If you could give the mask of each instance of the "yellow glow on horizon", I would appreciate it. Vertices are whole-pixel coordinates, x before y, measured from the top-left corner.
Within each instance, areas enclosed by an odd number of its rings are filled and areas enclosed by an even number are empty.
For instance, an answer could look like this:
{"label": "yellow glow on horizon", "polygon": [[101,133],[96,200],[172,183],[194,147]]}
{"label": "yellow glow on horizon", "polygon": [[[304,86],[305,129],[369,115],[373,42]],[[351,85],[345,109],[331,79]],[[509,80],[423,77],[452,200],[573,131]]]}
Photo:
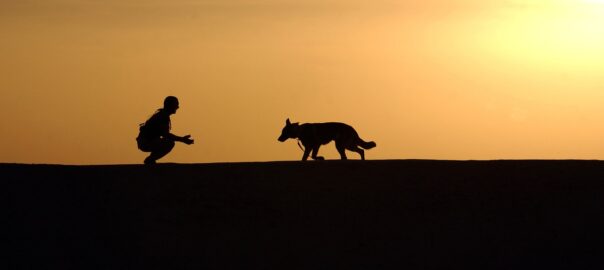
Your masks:
{"label": "yellow glow on horizon", "polygon": [[559,66],[587,66],[600,65],[600,61],[604,55],[604,9],[590,8],[580,5],[575,8],[540,8],[511,12],[503,19],[494,23],[494,28],[488,29],[489,35],[488,46],[496,51],[502,57],[512,60],[516,60],[540,65],[544,68],[555,68]]}

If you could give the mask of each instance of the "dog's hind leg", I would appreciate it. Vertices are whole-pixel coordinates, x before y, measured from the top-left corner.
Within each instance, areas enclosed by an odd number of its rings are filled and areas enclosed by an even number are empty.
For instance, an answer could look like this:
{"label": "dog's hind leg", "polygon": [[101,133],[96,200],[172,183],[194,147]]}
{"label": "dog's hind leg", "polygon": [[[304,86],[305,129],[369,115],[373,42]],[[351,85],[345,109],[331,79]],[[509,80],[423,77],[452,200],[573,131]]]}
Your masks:
{"label": "dog's hind leg", "polygon": [[347,160],[347,157],[345,151],[346,148],[345,147],[343,144],[340,144],[336,143],[336,148],[340,155],[341,156],[341,160]]}
{"label": "dog's hind leg", "polygon": [[365,160],[364,154],[364,150],[355,145],[347,148],[349,150],[357,153],[361,156],[361,160]]}

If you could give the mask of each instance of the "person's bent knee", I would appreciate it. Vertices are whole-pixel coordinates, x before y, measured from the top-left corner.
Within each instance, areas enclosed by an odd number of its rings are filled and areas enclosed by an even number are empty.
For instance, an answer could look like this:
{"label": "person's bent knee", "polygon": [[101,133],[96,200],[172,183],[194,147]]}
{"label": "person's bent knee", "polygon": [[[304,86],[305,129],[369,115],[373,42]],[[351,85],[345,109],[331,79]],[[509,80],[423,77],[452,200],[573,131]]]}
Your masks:
{"label": "person's bent knee", "polygon": [[159,148],[158,151],[162,153],[167,153],[171,152],[175,145],[175,141],[167,139],[162,139],[162,140],[158,148]]}
{"label": "person's bent knee", "polygon": [[166,140],[166,148],[170,150],[172,150],[173,149],[175,145],[175,141],[171,140]]}

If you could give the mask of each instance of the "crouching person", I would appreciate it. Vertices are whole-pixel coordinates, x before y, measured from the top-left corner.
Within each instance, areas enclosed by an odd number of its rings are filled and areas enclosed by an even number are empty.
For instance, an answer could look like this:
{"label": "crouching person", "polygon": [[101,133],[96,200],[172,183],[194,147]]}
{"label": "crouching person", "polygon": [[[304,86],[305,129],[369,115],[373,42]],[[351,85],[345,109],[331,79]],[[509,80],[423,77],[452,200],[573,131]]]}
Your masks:
{"label": "crouching person", "polygon": [[167,96],[164,101],[164,106],[160,109],[144,123],[140,125],[139,132],[137,139],[138,148],[144,152],[150,152],[150,155],[144,160],[144,164],[155,164],[157,160],[165,156],[172,150],[175,145],[175,142],[181,142],[189,145],[194,143],[190,135],[188,135],[181,137],[170,133],[171,126],[170,115],[175,114],[179,107],[179,102],[177,98],[173,96]]}

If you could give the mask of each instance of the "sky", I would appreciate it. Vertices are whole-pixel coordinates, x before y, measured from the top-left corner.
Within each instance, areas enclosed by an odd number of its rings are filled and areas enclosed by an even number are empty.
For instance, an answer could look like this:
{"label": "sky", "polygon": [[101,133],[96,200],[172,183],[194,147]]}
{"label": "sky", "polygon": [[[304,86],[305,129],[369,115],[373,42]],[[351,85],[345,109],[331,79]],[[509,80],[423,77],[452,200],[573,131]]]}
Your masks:
{"label": "sky", "polygon": [[[311,0],[305,1],[283,0],[0,0],[0,122],[0,163],[103,164],[139,164],[147,155],[136,148],[137,127],[162,106],[163,97],[173,95],[180,99],[180,109],[172,118],[172,132],[178,135],[192,134],[195,145],[178,144],[161,162],[188,163],[299,160],[303,154],[293,139],[283,143],[276,141],[288,117],[294,122],[344,122],[354,126],[363,139],[376,141],[377,147],[366,152],[367,159],[604,159],[604,0],[421,0]],[[319,150],[328,159],[338,159],[333,143]]]}

